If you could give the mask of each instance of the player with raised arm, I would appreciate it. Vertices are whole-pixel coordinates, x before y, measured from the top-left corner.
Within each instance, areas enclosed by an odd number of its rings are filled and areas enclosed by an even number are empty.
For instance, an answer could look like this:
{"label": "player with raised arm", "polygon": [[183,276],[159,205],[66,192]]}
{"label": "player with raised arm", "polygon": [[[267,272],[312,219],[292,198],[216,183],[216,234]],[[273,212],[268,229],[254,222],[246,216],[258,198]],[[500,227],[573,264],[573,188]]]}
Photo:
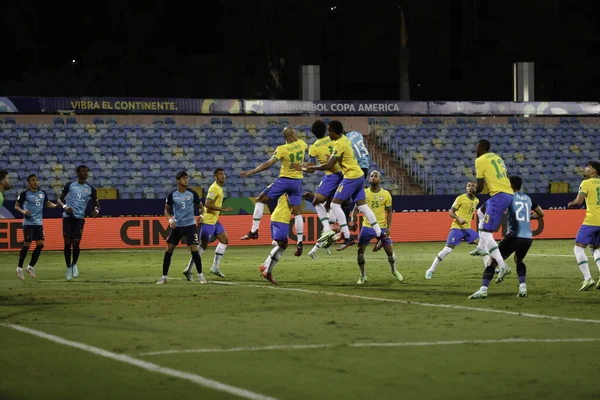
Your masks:
{"label": "player with raised arm", "polygon": [[[64,254],[66,265],[66,280],[69,281],[73,278],[77,278],[79,273],[77,264],[80,252],[80,243],[85,223],[85,214],[88,202],[92,200],[94,205],[94,209],[91,215],[95,219],[99,214],[100,206],[95,189],[86,182],[89,174],[89,168],[85,165],[80,165],[76,168],[77,180],[66,184],[63,189],[56,203],[64,209],[63,219]],[[71,253],[73,257],[71,261]]]}
{"label": "player with raised arm", "polygon": [[[516,266],[519,283],[519,289],[517,297],[528,297],[526,282],[526,266],[523,261],[532,243],[532,233],[530,220],[543,218],[545,212],[525,194],[520,192],[522,185],[522,178],[513,175],[510,180],[514,193],[513,201],[507,211],[507,231],[504,239],[500,242],[498,247],[503,259],[507,259],[511,254],[515,254],[514,259]],[[492,259],[484,272],[482,282],[482,286],[488,286],[492,279],[497,265],[496,261]]]}
{"label": "player with raised arm", "polygon": [[274,182],[268,186],[263,191],[256,199],[255,207],[253,215],[253,222],[251,230],[240,239],[242,240],[257,239],[260,221],[263,215],[265,205],[269,199],[277,200],[284,194],[288,194],[290,206],[292,205],[295,218],[295,226],[298,239],[297,248],[294,254],[296,256],[301,256],[303,249],[303,232],[304,224],[302,214],[302,187],[303,173],[295,168],[294,165],[303,163],[307,147],[307,144],[296,136],[294,129],[290,127],[286,127],[283,131],[283,135],[286,143],[277,147],[272,157],[267,161],[261,164],[257,167],[249,171],[243,171],[239,174],[245,178],[265,170],[269,168],[278,161],[282,161],[279,176]]}
{"label": "player with raised arm", "polygon": [[[499,267],[497,282],[501,282],[511,271],[502,258],[493,234],[499,227],[504,213],[513,201],[513,190],[510,183],[504,161],[497,154],[490,152],[490,142],[483,139],[476,144],[476,159],[475,163],[477,183],[477,193],[481,193],[486,183],[491,197],[483,206],[485,212],[480,229],[480,239],[477,248],[469,254],[474,255],[489,255],[498,263]],[[472,294],[469,298],[481,298],[487,296],[487,287],[483,286],[478,291]]]}
{"label": "player with raised arm", "polygon": [[[11,186],[10,179],[8,173],[8,171],[4,170],[0,170],[0,207],[4,206],[3,205],[4,199],[4,192],[7,190],[11,189],[12,185]],[[0,218],[2,217],[0,214]]]}
{"label": "player with raised arm", "polygon": [[36,247],[33,253],[29,264],[25,269],[32,278],[36,278],[35,270],[34,268],[44,247],[43,212],[44,206],[51,208],[57,208],[56,204],[49,201],[45,191],[39,189],[39,183],[35,174],[32,174],[27,177],[27,181],[29,188],[20,194],[15,205],[15,211],[19,212],[24,215],[22,224],[23,226],[24,242],[20,252],[16,273],[19,279],[24,280],[23,265],[32,241],[36,241]]}
{"label": "player with raised arm", "polygon": [[[379,225],[384,236],[383,247],[386,252],[392,275],[401,283],[404,279],[396,267],[396,259],[392,243],[390,236],[391,232],[392,213],[392,198],[391,194],[380,186],[381,180],[381,174],[377,171],[372,171],[369,177],[370,187],[365,190],[366,196],[366,200],[377,219]],[[361,275],[357,283],[361,285],[368,281],[365,269],[365,259],[364,254],[366,247],[372,239],[378,237],[368,221],[363,221],[358,240],[358,250],[357,259]],[[357,220],[358,206],[354,207],[350,225],[354,225]],[[379,249],[375,246],[373,252]]]}
{"label": "player with raised arm", "polygon": [[[449,212],[450,217],[454,218],[445,246],[436,256],[430,268],[425,272],[425,279],[431,279],[437,267],[447,255],[449,255],[463,240],[470,244],[477,244],[479,241],[479,235],[475,230],[471,229],[471,222],[474,216],[479,200],[475,195],[477,188],[477,183],[474,181],[468,181],[466,185],[466,193],[459,195],[454,201]],[[489,257],[489,256],[484,256],[484,265]]]}
{"label": "player with raised arm", "polygon": [[[328,132],[331,139],[335,141],[332,154],[328,161],[317,166],[299,165],[296,168],[303,171],[311,172],[315,170],[332,170],[337,163],[341,166],[344,177],[337,190],[331,204],[331,208],[338,220],[344,240],[344,242],[337,250],[342,250],[356,243],[351,237],[346,218],[341,205],[344,201],[349,200],[355,203],[370,223],[375,232],[378,240],[375,248],[380,249],[383,245],[385,238],[375,216],[372,211],[367,205],[364,184],[364,173],[359,166],[353,151],[350,140],[343,134],[344,130],[342,125],[339,121],[335,120],[329,123],[328,128]],[[327,237],[335,234],[331,231],[326,231],[318,241],[327,240]]]}
{"label": "player with raised arm", "polygon": [[365,182],[368,178],[368,170],[371,164],[371,158],[368,150],[365,145],[363,135],[359,132],[355,131],[351,131],[344,134],[351,142],[353,150],[358,163],[364,174]]}
{"label": "player with raised arm", "polygon": [[[228,244],[228,236],[223,226],[218,220],[221,212],[229,212],[233,210],[231,207],[222,207],[224,198],[223,187],[226,180],[226,175],[223,168],[217,168],[214,172],[215,181],[209,188],[208,193],[204,207],[205,211],[203,218],[204,223],[200,225],[200,245],[198,250],[200,255],[207,249],[208,243],[215,239],[220,240],[216,248],[213,263],[210,269],[210,273],[224,278],[225,276],[220,269],[220,262],[223,257]],[[192,270],[194,261],[192,257],[183,273],[189,281],[193,281]]]}
{"label": "player with raised arm", "polygon": [[168,219],[171,230],[167,238],[167,247],[163,259],[163,275],[155,284],[163,284],[167,283],[167,277],[173,252],[175,248],[184,236],[187,241],[187,245],[190,251],[197,270],[199,283],[203,283],[207,282],[203,275],[201,259],[198,250],[199,239],[198,234],[198,229],[194,215],[195,209],[198,208],[199,212],[199,223],[202,223],[203,217],[202,218],[203,207],[198,193],[188,187],[189,178],[186,171],[179,171],[176,176],[178,188],[169,193],[166,199],[164,210],[164,215]]}
{"label": "player with raised arm", "polygon": [[[574,200],[568,203],[568,208],[578,208],[585,200],[586,206],[586,215],[575,239],[574,253],[580,269],[585,278],[579,291],[584,291],[590,288],[595,283],[591,276],[588,261],[584,250],[589,244],[592,255],[600,271],[600,166],[600,162],[594,161],[589,161],[584,171],[586,179],[581,182],[578,195]],[[600,290],[600,277],[596,288]]]}
{"label": "player with raised arm", "polygon": [[[335,164],[332,170],[327,170],[314,196],[312,203],[316,210],[324,232],[331,230],[328,212],[325,205],[333,198],[337,189],[343,178],[340,165]],[[309,148],[308,153],[318,164],[323,164],[327,163],[333,151],[334,142],[327,134],[327,126],[322,120],[316,120],[310,129],[317,139]],[[318,242],[309,253],[313,259],[317,250],[324,242]]]}

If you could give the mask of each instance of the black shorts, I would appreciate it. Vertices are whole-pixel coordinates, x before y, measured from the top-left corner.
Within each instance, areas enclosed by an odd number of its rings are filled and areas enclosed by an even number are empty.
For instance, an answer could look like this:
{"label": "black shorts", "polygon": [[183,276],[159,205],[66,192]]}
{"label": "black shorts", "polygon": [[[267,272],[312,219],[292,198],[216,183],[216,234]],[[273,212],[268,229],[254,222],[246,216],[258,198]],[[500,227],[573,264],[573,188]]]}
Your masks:
{"label": "black shorts", "polygon": [[187,239],[181,242],[189,246],[199,244],[198,227],[195,225],[188,225],[190,226],[178,227],[171,231],[166,239],[167,243],[177,246],[182,239],[184,238]]}
{"label": "black shorts", "polygon": [[82,236],[85,220],[72,217],[64,217],[63,220],[63,237],[68,239],[81,240]]}
{"label": "black shorts", "polygon": [[514,253],[518,259],[523,260],[531,246],[532,242],[532,239],[523,238],[515,237],[506,237],[500,242],[498,247],[503,259],[507,259],[510,255]]}
{"label": "black shorts", "polygon": [[35,241],[44,240],[44,233],[43,226],[41,225],[23,225],[23,229],[24,241],[27,242],[31,242]]}

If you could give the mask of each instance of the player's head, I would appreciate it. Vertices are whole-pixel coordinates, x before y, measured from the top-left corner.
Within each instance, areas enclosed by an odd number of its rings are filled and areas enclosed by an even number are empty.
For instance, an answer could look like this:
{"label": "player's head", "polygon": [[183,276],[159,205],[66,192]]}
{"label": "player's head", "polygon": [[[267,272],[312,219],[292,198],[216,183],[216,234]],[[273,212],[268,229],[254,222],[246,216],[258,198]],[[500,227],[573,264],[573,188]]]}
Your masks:
{"label": "player's head", "polygon": [[224,184],[226,179],[226,175],[224,169],[222,168],[216,168],[214,172],[214,177],[218,184],[222,185]]}
{"label": "player's head", "polygon": [[8,171],[6,170],[0,170],[0,187],[1,185],[4,190],[7,190],[11,188],[10,177],[9,179]]}
{"label": "player's head", "polygon": [[332,140],[336,140],[340,138],[343,135],[344,131],[343,126],[341,122],[336,120],[334,120],[328,123],[328,131],[329,135]]}
{"label": "player's head", "polygon": [[594,161],[589,161],[584,171],[584,175],[589,178],[590,177],[598,177],[600,174],[600,162]]}
{"label": "player's head", "polygon": [[477,157],[489,152],[491,147],[491,145],[489,141],[484,139],[482,139],[477,142],[476,147],[476,151]]}
{"label": "player's head", "polygon": [[466,192],[468,195],[472,195],[476,193],[477,189],[477,182],[475,181],[467,181],[466,188]]}
{"label": "player's head", "polygon": [[186,187],[188,186],[188,180],[189,178],[187,172],[182,170],[183,171],[179,171],[176,175],[176,180],[178,184],[178,185]]}
{"label": "player's head", "polygon": [[522,186],[522,178],[518,176],[511,176],[509,178],[511,186],[514,191],[520,191]]}
{"label": "player's head", "polygon": [[36,174],[30,174],[27,178],[27,182],[30,189],[35,190],[37,190],[39,185],[38,180]]}
{"label": "player's head", "polygon": [[311,130],[315,137],[319,139],[322,138],[326,135],[327,131],[327,125],[321,120],[316,120],[312,125]]}
{"label": "player's head", "polygon": [[292,142],[296,140],[297,140],[296,133],[294,129],[291,127],[289,126],[283,129],[283,135],[286,142]]}
{"label": "player's head", "polygon": [[88,177],[89,173],[89,168],[85,165],[79,165],[76,169],[76,173],[78,178],[85,181]]}
{"label": "player's head", "polygon": [[375,170],[371,172],[369,176],[369,182],[371,186],[378,186],[381,182],[381,175],[379,171]]}

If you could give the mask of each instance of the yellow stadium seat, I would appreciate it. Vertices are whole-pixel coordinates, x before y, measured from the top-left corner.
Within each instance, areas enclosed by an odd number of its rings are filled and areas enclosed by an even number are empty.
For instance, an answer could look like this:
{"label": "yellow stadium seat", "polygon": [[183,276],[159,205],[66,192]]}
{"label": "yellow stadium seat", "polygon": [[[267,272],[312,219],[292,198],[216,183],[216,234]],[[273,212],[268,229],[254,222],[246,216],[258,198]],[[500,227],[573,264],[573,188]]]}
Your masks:
{"label": "yellow stadium seat", "polygon": [[86,131],[90,134],[92,135],[96,133],[96,125],[94,124],[87,124],[86,127]]}
{"label": "yellow stadium seat", "polygon": [[568,182],[550,182],[550,193],[568,193],[569,190],[569,186]]}
{"label": "yellow stadium seat", "polygon": [[97,196],[99,200],[116,200],[118,196],[117,195],[117,189],[115,188],[98,188],[97,191]]}

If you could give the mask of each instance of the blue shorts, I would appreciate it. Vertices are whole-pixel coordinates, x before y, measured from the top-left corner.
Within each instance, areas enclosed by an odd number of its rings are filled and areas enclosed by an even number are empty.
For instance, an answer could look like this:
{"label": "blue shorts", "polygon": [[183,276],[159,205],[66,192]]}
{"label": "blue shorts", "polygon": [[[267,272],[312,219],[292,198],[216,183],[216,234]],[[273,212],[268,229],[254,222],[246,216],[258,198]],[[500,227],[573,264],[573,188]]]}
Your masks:
{"label": "blue shorts", "polygon": [[582,225],[578,231],[577,236],[576,234],[575,242],[587,245],[591,245],[594,247],[600,246],[600,226],[596,226]]}
{"label": "blue shorts", "polygon": [[206,224],[202,224],[200,228],[200,239],[201,241],[205,240],[209,242],[214,241],[213,237],[215,237],[220,234],[225,232],[225,230],[221,223],[218,221],[213,225]]}
{"label": "blue shorts", "polygon": [[[358,242],[359,245],[364,244],[368,244],[372,239],[377,238],[376,234],[373,228],[369,227],[362,227],[359,235]],[[391,244],[392,244],[392,242],[391,238],[386,238],[384,241],[384,245]],[[385,235],[386,229],[387,228],[381,228],[382,234]]]}
{"label": "blue shorts", "polygon": [[270,226],[271,228],[271,234],[272,240],[288,243],[289,223],[276,222],[272,221]]}
{"label": "blue shorts", "polygon": [[359,177],[361,178],[349,179],[344,178],[339,185],[334,197],[335,198],[345,201],[349,199],[355,203],[362,200],[366,200],[366,196],[364,188],[365,178],[363,177]]}
{"label": "blue shorts", "polygon": [[316,192],[317,193],[329,198],[333,197],[338,187],[343,179],[343,174],[340,172],[332,174],[325,175],[318,188]]}
{"label": "blue shorts", "polygon": [[[177,227],[168,234],[166,241],[167,243],[176,246],[178,245],[180,241],[188,246],[194,245],[198,245],[199,243],[197,230],[197,226],[195,225],[190,225],[181,227]],[[184,242],[181,240],[185,238]]]}
{"label": "blue shorts", "polygon": [[292,206],[298,206],[302,204],[302,179],[297,179],[281,177],[278,177],[273,183],[268,186],[263,192],[269,199],[276,200],[282,195],[287,193],[289,197],[289,204]]}
{"label": "blue shorts", "polygon": [[452,228],[449,233],[446,244],[451,245],[458,246],[461,242],[463,240],[470,244],[479,238],[478,233],[472,229],[464,229]]}
{"label": "blue shorts", "polygon": [[505,212],[512,202],[514,196],[506,193],[498,193],[490,198],[483,206],[485,210],[484,222],[482,228],[485,231],[489,231],[493,232],[497,231],[501,223],[502,218]]}

